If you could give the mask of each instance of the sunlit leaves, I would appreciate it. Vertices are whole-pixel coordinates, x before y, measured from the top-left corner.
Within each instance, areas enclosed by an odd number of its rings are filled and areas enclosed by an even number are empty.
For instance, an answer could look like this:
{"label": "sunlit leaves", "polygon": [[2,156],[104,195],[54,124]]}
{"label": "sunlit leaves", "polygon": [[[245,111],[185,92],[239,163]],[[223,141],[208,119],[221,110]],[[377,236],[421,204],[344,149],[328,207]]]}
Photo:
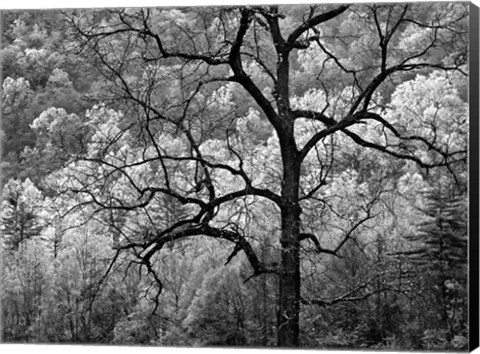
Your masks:
{"label": "sunlit leaves", "polygon": [[[69,114],[62,108],[49,108],[33,121],[31,125],[32,130],[36,133],[39,139],[47,142],[59,148],[63,148],[70,152],[74,152],[79,150],[78,144],[81,144],[82,135],[82,122],[76,114]],[[41,143],[42,146],[47,143]]]}
{"label": "sunlit leaves", "polygon": [[4,95],[3,99],[5,103],[11,106],[26,99],[31,96],[33,92],[31,90],[29,81],[22,78],[15,79],[8,77],[3,81],[3,95]]}
{"label": "sunlit leaves", "polygon": [[70,81],[69,74],[63,70],[58,68],[57,68],[52,71],[52,73],[47,82],[47,86],[52,87],[72,87],[72,82]]}
{"label": "sunlit leaves", "polygon": [[[392,97],[391,109],[389,111],[389,120],[402,134],[413,136],[422,136],[430,143],[446,152],[462,151],[467,147],[468,115],[468,105],[460,99],[457,91],[447,77],[439,73],[433,73],[428,76],[417,76],[414,80],[403,83],[397,89]],[[421,144],[417,143],[417,148],[422,149]],[[427,158],[435,159],[435,155]]]}

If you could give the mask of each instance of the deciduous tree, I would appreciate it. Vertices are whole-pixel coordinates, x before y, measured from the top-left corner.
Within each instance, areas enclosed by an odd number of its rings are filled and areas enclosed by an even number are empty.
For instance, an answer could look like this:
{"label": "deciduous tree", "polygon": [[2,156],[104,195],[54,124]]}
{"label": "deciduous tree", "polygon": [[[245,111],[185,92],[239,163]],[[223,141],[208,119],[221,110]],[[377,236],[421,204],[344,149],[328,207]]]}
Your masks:
{"label": "deciduous tree", "polygon": [[[447,144],[434,133],[447,127],[420,111],[419,120],[427,119],[427,128],[398,120],[398,112],[389,107],[395,85],[419,73],[428,74],[434,70],[466,74],[468,5],[459,3],[407,4],[279,6],[252,6],[235,8],[135,9],[74,12],[69,18],[79,54],[96,66],[102,79],[95,97],[102,103],[89,112],[90,139],[81,151],[73,155],[70,165],[56,176],[64,182],[58,189],[77,201],[77,208],[84,208],[117,231],[117,252],[131,251],[153,277],[161,291],[161,276],[152,264],[155,256],[164,246],[188,237],[212,237],[223,247],[231,242],[229,261],[242,250],[253,270],[250,277],[268,273],[279,277],[277,340],[278,346],[298,346],[301,302],[302,243],[311,242],[319,253],[340,256],[340,250],[375,216],[372,212],[379,193],[365,188],[356,211],[349,200],[339,204],[338,217],[342,226],[327,247],[317,229],[306,230],[305,220],[309,219],[309,202],[329,208],[321,199],[326,185],[335,183],[339,196],[359,180],[353,174],[336,165],[339,146],[346,150],[358,147],[416,164],[427,169],[454,164],[467,158],[463,144]],[[261,235],[251,222],[256,222],[276,236],[280,254],[277,260],[261,258],[257,246]],[[172,206],[178,210],[174,219],[167,217]],[[320,299],[302,299],[308,303],[324,304]],[[269,216],[268,220],[261,215],[266,209]]]}

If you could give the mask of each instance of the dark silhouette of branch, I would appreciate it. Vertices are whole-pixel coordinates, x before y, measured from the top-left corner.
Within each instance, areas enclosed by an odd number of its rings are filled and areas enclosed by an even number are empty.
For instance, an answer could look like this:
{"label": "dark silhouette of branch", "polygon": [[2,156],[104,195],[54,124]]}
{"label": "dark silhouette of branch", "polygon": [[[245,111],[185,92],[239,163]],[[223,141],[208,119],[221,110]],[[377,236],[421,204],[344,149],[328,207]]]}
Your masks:
{"label": "dark silhouette of branch", "polygon": [[268,118],[275,127],[279,126],[281,123],[275,110],[257,86],[245,72],[242,63],[240,50],[246,33],[252,20],[253,12],[252,10],[245,8],[241,10],[240,25],[234,42],[232,45],[229,56],[229,63],[234,74],[233,80],[241,84],[244,88],[252,97],[255,101],[262,109]]}
{"label": "dark silhouette of branch", "polygon": [[141,257],[144,262],[148,262],[155,253],[161,249],[166,242],[170,242],[187,237],[194,236],[209,236],[214,238],[227,240],[235,244],[234,252],[227,258],[227,263],[242,249],[254,271],[254,275],[258,275],[266,273],[271,273],[278,274],[278,270],[275,264],[266,264],[259,260],[251,245],[244,236],[239,233],[234,231],[216,228],[205,224],[195,225],[184,229],[168,233],[162,233],[155,237],[153,241],[147,246]]}
{"label": "dark silhouette of branch", "polygon": [[313,17],[309,19],[293,31],[289,36],[287,40],[287,47],[291,49],[294,47],[297,40],[301,35],[309,29],[336,17],[337,17],[348,9],[350,5],[342,5],[333,10],[321,14]]}
{"label": "dark silhouette of branch", "polygon": [[300,233],[299,237],[299,241],[302,241],[306,239],[310,240],[315,245],[317,253],[325,253],[333,255],[341,258],[341,256],[337,254],[336,250],[331,250],[323,248],[321,246],[318,239],[314,234],[308,233]]}

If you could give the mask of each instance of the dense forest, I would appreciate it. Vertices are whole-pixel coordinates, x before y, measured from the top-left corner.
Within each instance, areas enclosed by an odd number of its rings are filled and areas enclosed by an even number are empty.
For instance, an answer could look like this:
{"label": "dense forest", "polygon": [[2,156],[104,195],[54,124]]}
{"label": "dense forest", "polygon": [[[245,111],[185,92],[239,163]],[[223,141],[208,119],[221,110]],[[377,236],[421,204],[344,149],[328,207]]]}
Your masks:
{"label": "dense forest", "polygon": [[2,184],[0,256],[2,260],[1,287],[2,339],[7,342],[136,344],[190,346],[225,346],[381,349],[388,350],[464,350],[468,349],[467,248],[468,166],[468,3],[434,3],[275,6],[19,11],[2,12]]}

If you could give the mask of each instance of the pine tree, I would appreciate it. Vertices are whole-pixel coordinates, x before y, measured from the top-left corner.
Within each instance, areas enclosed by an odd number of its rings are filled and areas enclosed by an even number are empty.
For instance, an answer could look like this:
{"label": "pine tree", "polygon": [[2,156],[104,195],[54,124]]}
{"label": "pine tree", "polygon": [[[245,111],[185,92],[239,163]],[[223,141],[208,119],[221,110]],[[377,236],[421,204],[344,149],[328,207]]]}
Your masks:
{"label": "pine tree", "polygon": [[417,233],[406,237],[406,239],[414,244],[414,248],[406,253],[412,262],[417,265],[417,271],[420,276],[428,275],[432,282],[424,284],[430,288],[431,294],[437,301],[438,320],[441,326],[445,325],[449,341],[456,334],[463,333],[467,322],[466,299],[467,275],[467,196],[443,188],[435,188],[425,192],[426,203],[424,211],[426,219],[418,224]]}
{"label": "pine tree", "polygon": [[6,249],[13,250],[18,249],[20,242],[38,235],[42,229],[40,213],[42,209],[42,194],[29,179],[22,182],[13,178],[5,185],[3,193],[3,199],[1,211],[0,228]]}

